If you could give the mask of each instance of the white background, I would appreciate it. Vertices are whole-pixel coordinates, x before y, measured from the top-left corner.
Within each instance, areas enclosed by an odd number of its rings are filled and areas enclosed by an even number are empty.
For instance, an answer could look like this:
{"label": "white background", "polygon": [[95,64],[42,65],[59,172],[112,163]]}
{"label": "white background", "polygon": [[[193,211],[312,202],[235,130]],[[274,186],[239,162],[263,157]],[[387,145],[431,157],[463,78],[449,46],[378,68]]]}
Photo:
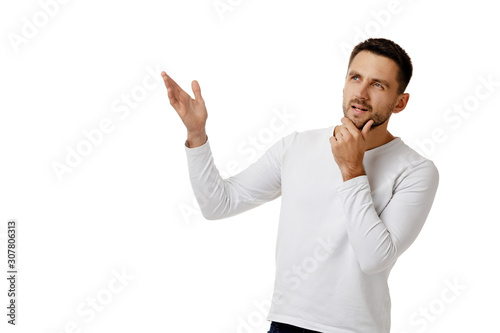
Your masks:
{"label": "white background", "polygon": [[[278,199],[237,217],[216,221],[205,221],[193,201],[184,151],[185,129],[170,104],[159,74],[164,69],[191,95],[191,80],[198,80],[209,112],[207,129],[216,163],[222,171],[235,163],[244,168],[256,159],[237,151],[239,146],[251,147],[251,139],[260,137],[258,154],[287,133],[338,124],[342,116],[341,101],[347,58],[345,51],[366,37],[384,37],[396,41],[411,55],[415,72],[407,91],[411,96],[407,109],[391,118],[390,131],[435,162],[440,172],[440,184],[432,211],[419,237],[394,267],[389,280],[392,299],[392,332],[489,332],[498,328],[499,296],[498,186],[497,165],[500,80],[497,12],[488,1],[316,1],[211,0],[175,1],[42,1],[1,2],[0,9],[1,34],[0,91],[0,176],[1,266],[6,275],[6,226],[8,219],[18,219],[18,326],[7,325],[7,279],[0,282],[1,332],[261,332],[267,332],[268,326],[262,308],[271,297],[274,274],[274,251],[280,203]],[[89,153],[59,178],[53,165],[66,163],[69,150],[79,147]],[[106,118],[113,127],[90,147],[83,131],[95,132]],[[269,137],[270,121],[283,110],[295,116]],[[129,279],[121,285],[114,275],[125,272]],[[459,284],[458,290],[449,290],[449,284]],[[97,298],[96,311],[88,303]],[[216,10],[214,3],[230,8]],[[131,96],[133,107],[124,103]],[[484,80],[495,82],[486,88]]]}

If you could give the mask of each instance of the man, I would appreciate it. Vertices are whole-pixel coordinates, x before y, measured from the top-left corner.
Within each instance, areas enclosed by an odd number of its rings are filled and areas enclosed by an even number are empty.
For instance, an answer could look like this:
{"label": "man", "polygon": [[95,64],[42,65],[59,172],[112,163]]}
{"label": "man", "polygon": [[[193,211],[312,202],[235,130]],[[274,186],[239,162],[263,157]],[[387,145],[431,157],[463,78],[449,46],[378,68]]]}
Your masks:
{"label": "man", "polygon": [[430,211],[438,185],[438,172],[433,162],[419,155],[398,137],[394,137],[387,129],[390,116],[405,109],[410,95],[404,92],[412,74],[411,60],[400,46],[387,39],[369,39],[355,46],[350,58],[343,93],[343,117],[340,125],[290,134],[273,145],[259,160],[237,175],[224,180],[220,176],[214,164],[205,128],[207,113],[198,82],[192,81],[194,100],[175,83],[166,73],[162,72],[170,101],[187,128],[186,150],[191,183],[204,217],[208,219],[218,219],[233,216],[281,196],[282,200],[276,250],[276,274],[271,308],[267,319],[271,321],[270,332],[325,332],[329,333],[362,332],[389,332],[391,303],[387,282],[389,274],[397,259],[416,239]]}

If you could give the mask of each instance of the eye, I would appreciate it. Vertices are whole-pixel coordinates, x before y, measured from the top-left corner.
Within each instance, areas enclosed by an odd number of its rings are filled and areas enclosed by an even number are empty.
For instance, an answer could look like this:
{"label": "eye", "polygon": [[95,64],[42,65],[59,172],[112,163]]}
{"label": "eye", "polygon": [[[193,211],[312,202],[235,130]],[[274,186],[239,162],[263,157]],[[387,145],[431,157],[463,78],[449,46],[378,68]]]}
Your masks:
{"label": "eye", "polygon": [[374,85],[379,88],[383,88],[383,87],[380,83],[376,82],[375,83]]}
{"label": "eye", "polygon": [[354,80],[359,80],[358,76],[357,75],[353,75],[352,78]]}

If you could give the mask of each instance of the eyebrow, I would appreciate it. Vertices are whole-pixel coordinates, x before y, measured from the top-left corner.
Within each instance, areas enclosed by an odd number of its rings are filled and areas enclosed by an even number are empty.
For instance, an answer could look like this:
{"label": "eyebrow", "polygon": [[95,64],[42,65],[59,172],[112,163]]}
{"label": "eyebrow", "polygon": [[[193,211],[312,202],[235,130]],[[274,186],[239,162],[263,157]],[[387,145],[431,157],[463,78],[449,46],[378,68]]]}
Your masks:
{"label": "eyebrow", "polygon": [[[382,79],[374,78],[372,80],[380,83],[384,85],[388,88],[390,87],[390,85],[388,81]],[[363,77],[359,72],[352,70],[347,74],[350,76],[358,76]]]}

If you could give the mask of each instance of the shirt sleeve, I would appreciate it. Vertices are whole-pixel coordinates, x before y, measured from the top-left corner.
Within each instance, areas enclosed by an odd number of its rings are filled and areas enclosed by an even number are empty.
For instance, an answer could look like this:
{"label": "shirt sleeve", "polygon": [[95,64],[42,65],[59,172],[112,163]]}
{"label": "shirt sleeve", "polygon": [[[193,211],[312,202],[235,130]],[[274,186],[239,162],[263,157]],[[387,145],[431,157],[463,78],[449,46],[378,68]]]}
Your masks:
{"label": "shirt sleeve", "polygon": [[208,139],[204,145],[194,148],[186,147],[189,174],[192,187],[203,216],[209,220],[220,219],[230,217],[256,207],[264,203],[275,199],[281,195],[281,162],[284,149],[284,139],[282,138],[264,153],[258,160],[236,175],[223,180],[214,163]]}
{"label": "shirt sleeve", "polygon": [[363,272],[368,274],[372,274],[382,271],[394,263],[397,259],[414,241],[422,228],[431,208],[437,190],[439,178],[438,170],[431,160],[426,160],[404,174],[402,181],[396,187],[391,200],[379,216],[376,211],[372,200],[370,187],[367,175],[354,178],[345,182],[337,188],[343,200],[344,212],[347,218],[347,231],[350,242]]}

